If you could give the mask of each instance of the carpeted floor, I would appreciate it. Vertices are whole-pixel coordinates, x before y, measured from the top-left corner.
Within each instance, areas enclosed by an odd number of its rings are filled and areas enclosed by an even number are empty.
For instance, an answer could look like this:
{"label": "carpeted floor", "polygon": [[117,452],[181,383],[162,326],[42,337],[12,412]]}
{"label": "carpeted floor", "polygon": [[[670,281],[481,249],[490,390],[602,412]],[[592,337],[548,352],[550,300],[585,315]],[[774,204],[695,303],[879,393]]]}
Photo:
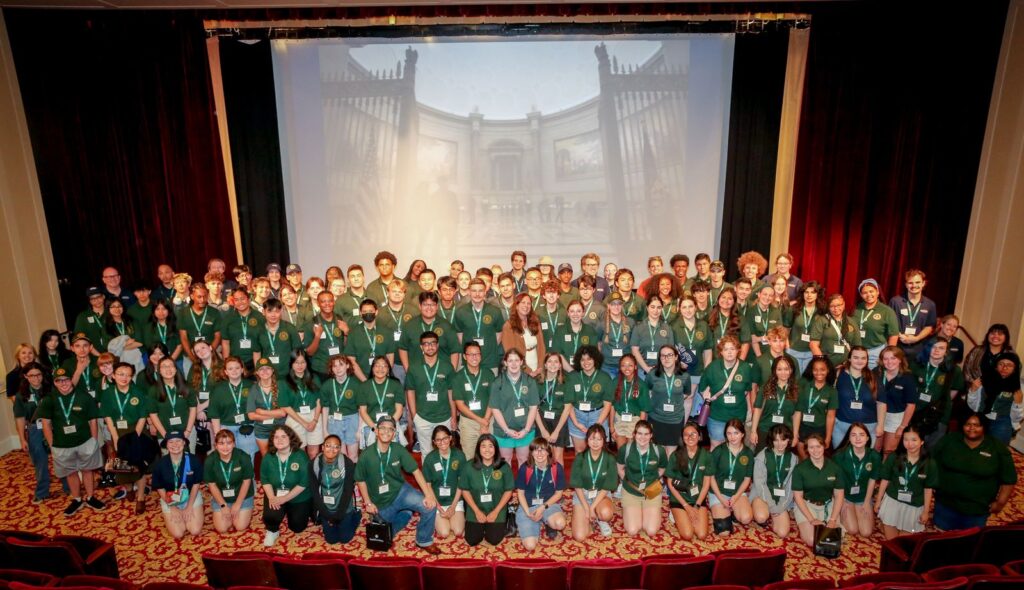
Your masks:
{"label": "carpeted floor", "polygon": [[[165,532],[155,497],[151,496],[146,514],[136,517],[129,502],[110,503],[105,511],[97,512],[85,508],[73,517],[65,518],[62,512],[68,502],[55,483],[53,487],[54,497],[39,505],[31,504],[33,472],[26,453],[12,452],[0,459],[0,489],[8,490],[0,502],[0,529],[16,529],[51,535],[62,534],[89,535],[115,543],[121,576],[137,583],[165,581],[205,582],[205,572],[200,559],[201,553],[261,550],[264,529],[259,518],[262,500],[258,498],[252,527],[249,531],[220,536],[213,532],[208,510],[206,530],[200,537],[174,541]],[[786,578],[840,578],[878,570],[880,536],[878,532],[868,540],[857,538],[844,544],[842,558],[832,560],[816,557],[797,538],[795,532],[782,541],[768,530],[755,526],[743,528],[726,539],[694,543],[683,542],[671,531],[667,522],[656,538],[626,538],[622,530],[621,515],[612,523],[616,534],[607,540],[596,535],[582,543],[562,537],[554,541],[543,541],[534,554],[561,560],[608,557],[632,559],[654,554],[704,554],[719,549],[754,546],[766,549],[785,547],[788,553]],[[329,546],[323,540],[318,527],[312,527],[299,536],[285,530],[273,551],[296,555],[313,551],[333,551],[362,556],[379,555],[365,549],[365,538],[361,530],[350,544]],[[471,549],[460,539],[439,542],[444,557],[466,557],[498,560],[528,556],[516,539],[508,539],[498,548],[482,545]],[[994,524],[1024,519],[1024,490],[1018,486],[1005,510],[989,521]],[[408,528],[397,535],[395,555],[422,556],[415,548],[413,529]],[[1024,474],[1024,457],[1014,454],[1018,472]],[[104,489],[99,495],[105,501],[113,492]],[[568,510],[571,504],[567,501],[562,508]]]}

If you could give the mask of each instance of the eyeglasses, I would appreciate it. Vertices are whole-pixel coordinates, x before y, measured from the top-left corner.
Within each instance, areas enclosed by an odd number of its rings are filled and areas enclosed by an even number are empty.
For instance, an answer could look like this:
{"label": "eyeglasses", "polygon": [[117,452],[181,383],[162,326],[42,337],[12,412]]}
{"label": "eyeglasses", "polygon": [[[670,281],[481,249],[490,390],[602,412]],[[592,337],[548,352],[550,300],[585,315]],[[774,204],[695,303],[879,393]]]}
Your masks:
{"label": "eyeglasses", "polygon": [[332,444],[326,444],[322,446],[324,447],[323,448],[327,450],[339,450],[341,449],[340,445]]}
{"label": "eyeglasses", "polygon": [[445,436],[443,437],[439,437],[434,439],[434,443],[437,444],[447,443],[450,442],[451,438],[450,436]]}
{"label": "eyeglasses", "polygon": [[382,432],[394,432],[397,430],[393,427],[387,426],[379,426],[378,428],[377,426],[377,431]]}
{"label": "eyeglasses", "polygon": [[673,352],[669,352],[665,353],[660,353],[661,358],[673,358],[677,356],[677,354]]}
{"label": "eyeglasses", "polygon": [[28,378],[40,378],[44,375],[42,373],[37,371],[38,372],[32,372],[25,375]]}

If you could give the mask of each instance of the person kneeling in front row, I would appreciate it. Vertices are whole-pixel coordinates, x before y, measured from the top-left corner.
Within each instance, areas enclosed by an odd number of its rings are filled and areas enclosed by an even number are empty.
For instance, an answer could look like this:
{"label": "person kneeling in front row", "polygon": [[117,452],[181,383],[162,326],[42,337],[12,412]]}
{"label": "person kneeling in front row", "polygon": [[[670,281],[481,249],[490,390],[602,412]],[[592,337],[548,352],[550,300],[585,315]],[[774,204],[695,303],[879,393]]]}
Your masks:
{"label": "person kneeling in front row", "polygon": [[316,515],[315,520],[321,523],[325,540],[328,544],[345,543],[351,541],[360,522],[361,514],[354,503],[355,475],[355,465],[346,455],[342,454],[342,441],[337,435],[331,434],[325,438],[321,448],[322,452],[310,462],[310,481],[313,494],[313,505]]}
{"label": "person kneeling in front row", "polygon": [[273,427],[269,435],[271,452],[264,456],[260,466],[261,480],[265,495],[264,501],[263,520],[267,530],[263,544],[268,547],[275,545],[280,533],[280,526],[287,516],[289,530],[295,533],[301,533],[308,527],[312,507],[308,466],[309,460],[306,454],[301,448],[301,441],[291,428],[285,425],[278,425]]}
{"label": "person kneeling in front row", "polygon": [[176,539],[184,538],[186,532],[192,535],[201,535],[204,520],[203,509],[203,499],[200,486],[203,481],[203,465],[195,455],[186,452],[187,441],[185,435],[179,431],[171,431],[166,434],[163,443],[169,453],[154,464],[152,485],[159,495],[161,508],[168,531]]}

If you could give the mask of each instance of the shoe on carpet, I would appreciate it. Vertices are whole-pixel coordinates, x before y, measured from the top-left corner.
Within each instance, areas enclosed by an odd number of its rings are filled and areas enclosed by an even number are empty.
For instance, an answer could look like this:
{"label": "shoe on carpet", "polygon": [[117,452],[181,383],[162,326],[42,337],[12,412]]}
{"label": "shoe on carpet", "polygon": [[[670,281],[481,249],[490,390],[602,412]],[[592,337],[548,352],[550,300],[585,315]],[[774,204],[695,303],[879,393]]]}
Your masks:
{"label": "shoe on carpet", "polygon": [[50,498],[47,496],[45,497],[33,497],[32,502],[34,504],[40,504]]}
{"label": "shoe on carpet", "polygon": [[128,495],[126,491],[122,488],[117,490],[111,499],[118,501],[125,499]]}
{"label": "shoe on carpet", "polygon": [[135,511],[134,509],[136,515],[141,515],[145,513],[146,509],[146,501],[144,496],[141,496],[136,499],[135,507]]}
{"label": "shoe on carpet", "polygon": [[598,527],[602,536],[605,537],[611,537],[613,532],[610,524],[604,521],[598,520]]}
{"label": "shoe on carpet", "polygon": [[106,504],[98,499],[94,496],[91,496],[85,500],[85,505],[94,510],[101,511],[106,508]]}
{"label": "shoe on carpet", "polygon": [[442,552],[440,548],[435,544],[432,543],[431,545],[423,546],[416,545],[419,549],[430,555],[440,555]]}
{"label": "shoe on carpet", "polygon": [[544,527],[546,536],[549,540],[553,540],[557,538],[558,531],[551,527],[545,524]]}
{"label": "shoe on carpet", "polygon": [[275,545],[280,535],[280,532],[272,532],[268,531],[265,535],[264,541],[263,543],[265,547],[271,547]]}
{"label": "shoe on carpet", "polygon": [[64,516],[69,517],[73,515],[81,509],[84,503],[81,498],[76,498],[71,500],[71,501],[64,511]]}

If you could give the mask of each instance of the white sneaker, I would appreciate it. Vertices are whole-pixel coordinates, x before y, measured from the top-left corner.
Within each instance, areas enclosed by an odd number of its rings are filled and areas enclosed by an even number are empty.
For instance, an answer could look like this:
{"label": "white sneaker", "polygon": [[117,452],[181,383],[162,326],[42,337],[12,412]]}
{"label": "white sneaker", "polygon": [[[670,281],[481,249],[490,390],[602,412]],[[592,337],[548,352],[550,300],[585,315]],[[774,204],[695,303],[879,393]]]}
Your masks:
{"label": "white sneaker", "polygon": [[611,537],[613,532],[611,526],[607,522],[599,520],[598,522],[598,526],[600,533],[603,537]]}
{"label": "white sneaker", "polygon": [[675,520],[674,515],[670,508],[668,515],[668,519],[671,524],[675,524]]}
{"label": "white sneaker", "polygon": [[271,547],[275,545],[280,535],[280,532],[272,532],[268,531],[265,536],[263,545],[267,547]]}

